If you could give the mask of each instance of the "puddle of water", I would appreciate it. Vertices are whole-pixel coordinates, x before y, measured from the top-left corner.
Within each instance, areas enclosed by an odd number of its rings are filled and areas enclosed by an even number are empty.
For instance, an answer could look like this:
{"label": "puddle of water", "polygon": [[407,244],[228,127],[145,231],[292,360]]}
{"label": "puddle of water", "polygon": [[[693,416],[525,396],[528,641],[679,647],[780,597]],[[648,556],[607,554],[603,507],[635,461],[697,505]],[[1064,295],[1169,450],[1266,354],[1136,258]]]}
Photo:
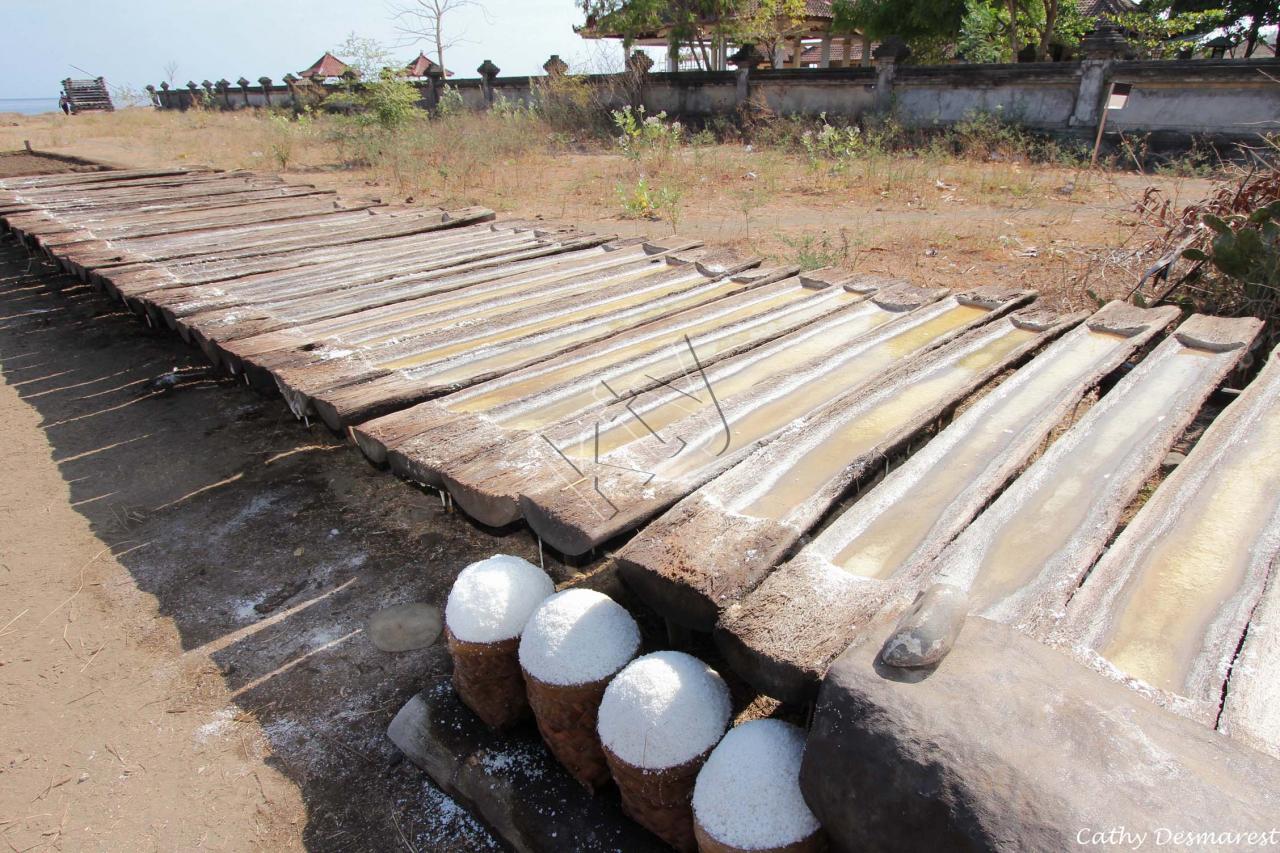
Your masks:
{"label": "puddle of water", "polygon": [[1203,383],[1206,371],[1214,369],[1219,361],[1213,353],[1183,347],[1169,354],[1141,381],[1129,386],[1122,403],[1108,406],[1098,417],[1080,423],[1086,426],[1068,452],[1051,458],[1052,468],[1040,468],[1033,487],[1015,492],[1021,503],[1012,508],[983,555],[969,591],[974,610],[982,610],[1014,594],[1037,575],[1078,533],[1100,496],[1108,494],[1108,480],[1158,432],[1169,406]]}
{"label": "puddle of water", "polygon": [[1009,356],[1013,351],[1036,338],[1037,333],[1019,328],[1008,322],[1001,322],[997,332],[975,349],[952,361],[945,362],[929,374],[905,386],[877,396],[872,405],[861,408],[857,415],[794,460],[750,493],[744,495],[740,505],[732,507],[743,514],[775,520],[785,520],[795,507],[808,499],[847,466],[885,442],[901,427],[936,405],[937,401],[953,397],[971,384],[975,378]]}
{"label": "puddle of water", "polygon": [[[835,307],[863,300],[864,296],[843,292],[820,299],[813,290],[798,286],[767,300],[664,334],[661,339],[635,343],[610,353],[608,363],[570,366],[554,373],[549,380],[543,375],[491,394],[499,402],[537,393],[532,386],[541,379],[547,384],[588,375],[593,371],[624,364],[627,369],[607,375],[608,389],[599,381],[557,398],[542,400],[494,418],[498,424],[525,429],[541,428],[573,414],[595,403],[615,401],[614,393],[623,398],[651,382],[650,376],[682,376],[698,369],[682,337],[688,334],[699,360],[704,363],[736,348],[815,318]],[[741,322],[749,325],[731,330],[725,328]],[[472,401],[467,401],[463,410],[471,410]]]}
{"label": "puddle of water", "polygon": [[[919,322],[906,324],[894,334],[863,348],[844,352],[832,352],[828,360],[815,365],[814,370],[780,392],[725,412],[730,424],[727,443],[722,425],[687,440],[689,445],[657,469],[663,477],[676,478],[713,462],[715,458],[758,441],[798,418],[837,398],[862,381],[875,376],[912,353],[918,352],[953,331],[990,313],[986,308],[943,302],[943,309],[930,316],[927,311]],[[718,382],[713,386],[722,402],[736,391],[749,391],[751,387],[731,388],[723,393]],[[850,377],[850,381],[839,381],[834,374],[838,372]],[[788,363],[788,367],[803,363],[798,360]]]}
{"label": "puddle of water", "polygon": [[[979,474],[1001,456],[1015,434],[1046,433],[1054,424],[1043,422],[1045,413],[1052,417],[1054,404],[1065,393],[1080,393],[1080,382],[1093,374],[1098,364],[1107,362],[1116,351],[1131,348],[1126,338],[1081,327],[1061,346],[1041,356],[1005,383],[1017,386],[993,392],[948,429],[962,439],[953,445],[946,430],[934,440],[946,448],[945,455],[924,454],[910,460],[890,477],[911,482],[911,486],[869,514],[864,503],[850,513],[858,523],[849,530],[838,524],[828,529],[844,543],[827,546],[836,551],[830,562],[851,573],[865,577],[884,579],[893,575],[928,539],[946,512]],[[878,488],[896,488],[888,480]],[[822,548],[821,537],[813,544]]]}
{"label": "puddle of water", "polygon": [[1280,407],[1273,405],[1263,412],[1245,437],[1236,441],[1181,509],[1175,522],[1146,554],[1135,580],[1118,600],[1110,632],[1095,643],[1096,650],[1120,669],[1154,686],[1176,693],[1182,692],[1220,608],[1244,583],[1258,541],[1276,511],[1280,493]]}
{"label": "puddle of water", "polygon": [[[689,285],[706,279],[695,271],[671,278],[662,278],[656,283],[638,286],[629,292],[601,301],[590,300],[583,307],[542,318],[513,323],[497,331],[414,350],[410,355],[380,363],[378,367],[387,370],[400,370],[429,365],[458,354],[504,343],[541,332],[561,328],[571,330],[575,323],[645,305],[689,289]],[[660,315],[679,308],[682,304],[695,303],[709,297],[711,293],[741,289],[741,284],[724,282],[705,289],[699,288],[682,302],[666,303],[649,311],[641,312],[640,316]],[[634,314],[604,327],[613,328],[634,322]],[[468,375],[474,374],[477,361],[471,361],[465,369]],[[531,344],[521,352],[530,355],[535,354],[535,345]],[[592,326],[589,335],[578,335],[584,337],[599,333],[599,326]],[[550,343],[552,350],[559,348],[563,343]],[[559,336],[552,336],[554,341],[559,341]]]}

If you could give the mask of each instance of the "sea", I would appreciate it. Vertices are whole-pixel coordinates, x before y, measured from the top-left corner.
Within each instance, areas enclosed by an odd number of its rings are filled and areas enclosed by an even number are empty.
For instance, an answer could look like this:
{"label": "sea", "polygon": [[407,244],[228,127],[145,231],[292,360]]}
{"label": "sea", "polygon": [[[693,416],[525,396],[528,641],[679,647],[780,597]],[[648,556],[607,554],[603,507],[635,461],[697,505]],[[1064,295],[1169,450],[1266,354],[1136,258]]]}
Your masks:
{"label": "sea", "polygon": [[17,113],[25,115],[32,115],[49,112],[59,111],[58,98],[0,98],[0,113]]}

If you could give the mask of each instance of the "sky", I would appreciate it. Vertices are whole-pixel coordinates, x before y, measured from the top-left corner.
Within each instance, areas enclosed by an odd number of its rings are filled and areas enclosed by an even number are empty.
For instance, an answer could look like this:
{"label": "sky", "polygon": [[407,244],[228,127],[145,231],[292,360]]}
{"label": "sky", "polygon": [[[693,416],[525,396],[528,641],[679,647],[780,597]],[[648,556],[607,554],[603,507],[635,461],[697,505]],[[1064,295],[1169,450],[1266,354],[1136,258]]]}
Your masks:
{"label": "sky", "polygon": [[[175,82],[268,77],[278,82],[286,72],[298,73],[326,51],[335,49],[352,33],[387,44],[407,62],[422,49],[434,58],[432,46],[405,44],[392,23],[388,0],[79,0],[0,0],[0,98],[57,98],[63,77],[104,76],[111,87],[127,86],[135,90],[164,81],[166,63],[176,62]],[[446,52],[446,64],[468,78],[484,59],[491,59],[505,75],[542,74],[541,66],[553,52],[559,55],[576,71],[612,70],[621,65],[622,53],[617,43],[583,41],[571,29],[584,19],[573,0],[484,0],[484,10],[464,7],[445,19],[445,30],[461,32],[467,40]]]}

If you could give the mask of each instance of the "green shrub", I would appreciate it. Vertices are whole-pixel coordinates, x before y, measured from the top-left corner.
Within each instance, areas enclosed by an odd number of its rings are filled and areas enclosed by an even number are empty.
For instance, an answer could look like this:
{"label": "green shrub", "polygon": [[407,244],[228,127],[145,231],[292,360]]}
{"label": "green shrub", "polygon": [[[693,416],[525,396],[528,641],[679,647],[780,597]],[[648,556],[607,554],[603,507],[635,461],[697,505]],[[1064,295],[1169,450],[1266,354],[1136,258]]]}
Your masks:
{"label": "green shrub", "polygon": [[611,113],[614,123],[620,134],[616,139],[618,147],[629,157],[637,159],[649,153],[665,154],[681,144],[683,131],[680,122],[666,122],[666,112],[646,117],[643,105],[633,110],[629,105]]}

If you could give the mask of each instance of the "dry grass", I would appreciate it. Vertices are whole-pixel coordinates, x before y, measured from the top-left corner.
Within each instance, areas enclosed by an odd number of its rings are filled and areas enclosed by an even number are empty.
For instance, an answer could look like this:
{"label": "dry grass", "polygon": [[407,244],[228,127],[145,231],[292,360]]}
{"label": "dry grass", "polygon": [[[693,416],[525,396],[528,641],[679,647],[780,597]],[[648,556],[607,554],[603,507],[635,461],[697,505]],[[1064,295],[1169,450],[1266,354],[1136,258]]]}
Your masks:
{"label": "dry grass", "polygon": [[[1136,281],[1154,227],[1131,213],[1152,177],[1033,163],[986,137],[972,144],[953,138],[901,152],[872,145],[840,160],[809,155],[799,143],[801,126],[774,125],[772,141],[753,145],[718,143],[707,132],[630,156],[598,131],[577,136],[541,115],[514,109],[415,120],[395,132],[361,128],[332,115],[294,121],[260,112],[161,112],[132,108],[109,115],[22,117],[0,127],[0,149],[21,147],[23,139],[40,148],[133,165],[186,163],[280,171],[300,180],[399,201],[445,206],[480,204],[508,214],[570,220],[588,227],[629,234],[672,231],[805,266],[840,263],[868,272],[899,275],[927,284],[963,287],[989,282],[1030,285],[1064,308],[1091,304],[1087,289],[1104,298],[1128,292]],[[1167,196],[1185,202],[1205,195],[1210,185],[1203,179],[1170,177],[1155,180]],[[649,205],[634,202],[645,191]]]}

